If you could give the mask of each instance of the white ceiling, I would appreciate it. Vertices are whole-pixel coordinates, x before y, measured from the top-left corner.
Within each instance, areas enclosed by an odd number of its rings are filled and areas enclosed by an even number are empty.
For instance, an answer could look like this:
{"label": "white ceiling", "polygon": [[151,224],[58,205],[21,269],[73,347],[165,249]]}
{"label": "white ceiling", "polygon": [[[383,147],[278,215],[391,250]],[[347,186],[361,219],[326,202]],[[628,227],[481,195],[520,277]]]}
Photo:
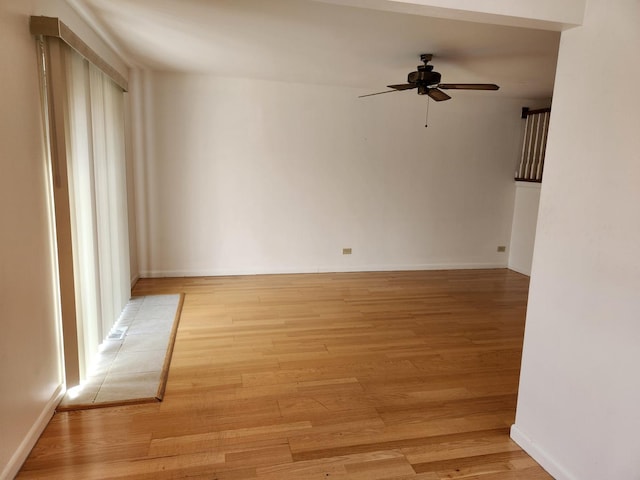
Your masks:
{"label": "white ceiling", "polygon": [[203,72],[226,76],[359,87],[366,91],[384,90],[387,84],[405,83],[408,71],[415,70],[420,53],[434,53],[433,63],[446,83],[492,82],[501,85],[500,92],[482,93],[532,98],[551,98],[559,40],[558,32],[467,22],[338,5],[309,0],[75,0],[75,4],[82,5],[137,64],[158,70]]}

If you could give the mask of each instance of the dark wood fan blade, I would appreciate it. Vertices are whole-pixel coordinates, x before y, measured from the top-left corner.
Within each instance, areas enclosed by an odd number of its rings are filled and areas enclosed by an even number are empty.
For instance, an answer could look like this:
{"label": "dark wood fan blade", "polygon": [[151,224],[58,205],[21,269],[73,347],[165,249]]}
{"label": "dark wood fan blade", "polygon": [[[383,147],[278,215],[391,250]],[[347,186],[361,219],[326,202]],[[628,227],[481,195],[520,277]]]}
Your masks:
{"label": "dark wood fan blade", "polygon": [[444,84],[442,83],[438,85],[438,88],[443,89],[454,89],[477,90],[498,90],[499,86],[495,84],[462,84],[458,83],[454,84]]}
{"label": "dark wood fan blade", "polygon": [[440,90],[437,88],[429,88],[427,92],[427,95],[431,98],[436,101],[444,101],[450,99],[451,97],[444,92]]}
{"label": "dark wood fan blade", "polygon": [[362,98],[372,96],[379,95],[387,93],[397,92],[399,90],[388,90],[386,91],[378,92],[370,94],[362,95],[357,98]]}
{"label": "dark wood fan blade", "polygon": [[408,83],[408,84],[388,85],[388,88],[392,88],[392,89],[400,91],[412,89],[417,88],[417,84]]}

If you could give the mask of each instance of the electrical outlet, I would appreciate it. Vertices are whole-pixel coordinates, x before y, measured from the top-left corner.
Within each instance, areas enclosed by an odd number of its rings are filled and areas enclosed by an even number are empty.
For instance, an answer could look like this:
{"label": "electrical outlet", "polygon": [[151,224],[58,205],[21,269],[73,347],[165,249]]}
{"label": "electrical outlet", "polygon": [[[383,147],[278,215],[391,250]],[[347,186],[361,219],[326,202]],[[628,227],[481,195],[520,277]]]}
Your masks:
{"label": "electrical outlet", "polygon": [[352,253],[352,248],[343,248],[342,251],[343,255],[351,255]]}
{"label": "electrical outlet", "polygon": [[497,248],[497,252],[506,252],[506,246],[498,246]]}

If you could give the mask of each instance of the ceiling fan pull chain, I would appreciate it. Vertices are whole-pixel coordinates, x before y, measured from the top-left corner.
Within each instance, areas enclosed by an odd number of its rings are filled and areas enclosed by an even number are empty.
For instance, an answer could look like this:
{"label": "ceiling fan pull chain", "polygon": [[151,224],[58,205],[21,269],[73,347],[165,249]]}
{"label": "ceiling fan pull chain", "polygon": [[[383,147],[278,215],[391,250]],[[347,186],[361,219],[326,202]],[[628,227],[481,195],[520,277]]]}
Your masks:
{"label": "ceiling fan pull chain", "polygon": [[429,113],[430,97],[427,96],[427,106],[426,115],[425,124],[425,128],[428,128],[428,121]]}

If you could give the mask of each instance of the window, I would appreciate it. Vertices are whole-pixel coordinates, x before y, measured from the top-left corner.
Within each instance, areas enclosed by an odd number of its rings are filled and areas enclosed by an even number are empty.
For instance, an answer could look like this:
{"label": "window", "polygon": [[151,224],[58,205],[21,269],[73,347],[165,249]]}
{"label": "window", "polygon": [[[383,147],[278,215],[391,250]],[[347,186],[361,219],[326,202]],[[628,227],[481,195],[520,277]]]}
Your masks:
{"label": "window", "polygon": [[77,384],[84,378],[98,348],[118,318],[130,295],[129,252],[124,139],[124,104],[122,79],[57,19],[33,16],[31,24],[32,33],[38,35],[46,112],[49,122],[48,135],[53,185],[65,362],[67,388]]}

